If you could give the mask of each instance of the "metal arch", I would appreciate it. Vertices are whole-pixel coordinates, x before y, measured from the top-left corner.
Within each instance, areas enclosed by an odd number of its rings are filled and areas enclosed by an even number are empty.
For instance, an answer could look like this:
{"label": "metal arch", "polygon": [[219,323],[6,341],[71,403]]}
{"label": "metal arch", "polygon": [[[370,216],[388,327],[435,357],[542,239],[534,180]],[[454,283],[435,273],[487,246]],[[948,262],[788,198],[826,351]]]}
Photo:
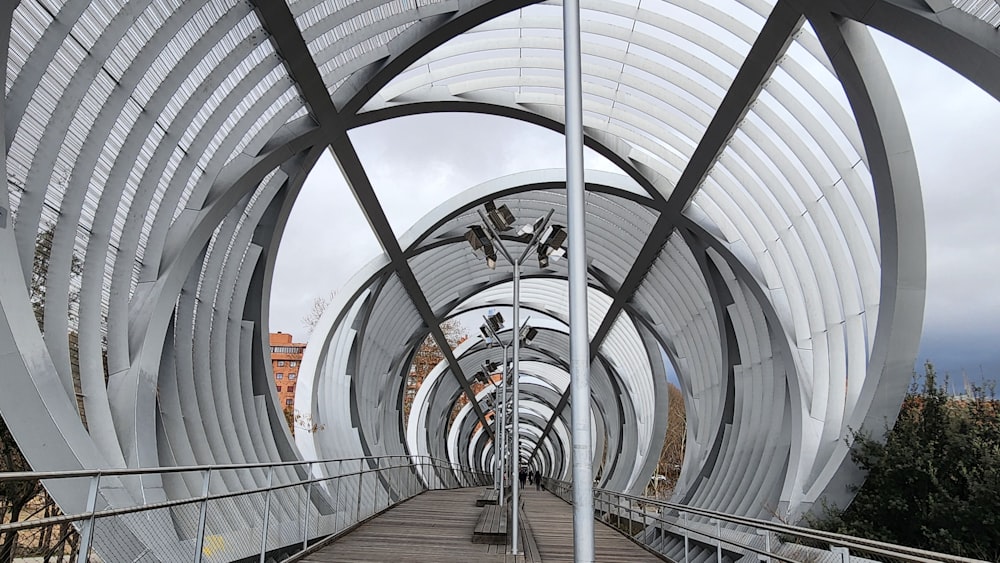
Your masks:
{"label": "metal arch", "polygon": [[488,425],[484,414],[475,401],[475,395],[452,352],[446,337],[440,327],[440,318],[431,308],[407,261],[376,196],[365,171],[358,157],[345,133],[331,143],[331,149],[373,229],[380,243],[393,263],[395,272],[400,278],[410,297],[455,375],[477,416],[487,429]]}
{"label": "metal arch", "polygon": [[[614,421],[603,424],[607,431],[621,432],[621,422],[635,418],[631,413],[642,411],[648,416],[651,407],[640,408],[639,404],[632,405],[637,400],[648,395],[648,393],[638,393],[633,388],[635,384],[621,374],[607,360],[602,360],[600,364],[604,369],[598,370],[598,374],[607,372],[607,376],[596,378],[594,399],[597,412],[614,417]],[[604,471],[604,478],[627,487],[641,486],[644,482],[636,478],[637,474],[642,473],[644,466],[655,465],[656,459],[649,451],[642,453],[641,448],[651,441],[647,436],[638,434],[634,426],[630,425],[631,431],[626,435],[612,437],[611,445],[618,451],[609,462],[609,468]],[[450,391],[441,396],[440,391],[435,391],[434,396],[438,397],[439,402],[444,401],[437,407],[430,407],[431,410],[449,411],[455,397]],[[479,350],[484,353],[480,345],[473,349],[465,348],[462,361],[470,361],[474,364],[478,362],[477,355],[466,360],[464,356]],[[634,464],[622,465],[621,470],[615,469],[618,458],[639,460]],[[438,378],[425,380],[424,386],[433,388],[445,382]],[[428,395],[421,392],[415,401],[415,405]],[[447,446],[447,451],[453,451],[458,445],[451,443]],[[414,426],[418,420],[411,415],[410,426]],[[605,404],[604,397],[615,399],[613,403]],[[436,432],[432,429],[428,428],[426,439]],[[552,354],[553,346],[541,344]],[[418,411],[424,414],[428,410],[421,406]],[[472,424],[459,420],[455,424]],[[613,354],[621,359],[622,353]],[[530,373],[530,368],[526,368],[525,373]],[[455,434],[451,434],[449,439],[454,439]],[[547,329],[543,329],[541,333],[546,334]],[[633,389],[626,393],[623,389]],[[610,378],[605,385],[606,377]],[[561,353],[566,354],[565,348]],[[557,361],[554,357],[550,361]]]}
{"label": "metal arch", "polygon": [[[591,341],[591,360],[611,326],[645,276],[676,224],[677,218],[716,160],[753,100],[774,68],[778,54],[784,52],[794,32],[802,25],[803,17],[786,9],[780,1],[776,6],[745,62],[703,136],[676,186],[661,209],[661,214],[621,288],[615,293],[615,301],[597,333]],[[569,401],[569,393],[565,393],[556,410],[561,413]],[[737,84],[743,90],[734,90]]]}
{"label": "metal arch", "polygon": [[413,26],[413,31],[396,38],[390,49],[390,56],[368,72],[358,71],[334,94],[334,101],[343,115],[355,115],[371,96],[411,64],[430,51],[454,36],[494,17],[532,3],[536,0],[514,0],[502,2],[486,2],[482,0],[456,0],[459,6],[454,15],[450,17],[429,18],[425,23],[419,23]]}
{"label": "metal arch", "polygon": [[[195,260],[220,221],[239,200],[250,192],[264,176],[272,170],[289,162],[287,149],[312,152],[306,159],[317,159],[314,135],[304,135],[295,139],[296,143],[252,161],[252,166],[240,166],[247,171],[234,178],[221,177],[218,182],[228,185],[205,209],[186,211],[175,224],[164,250],[159,278],[147,287],[140,287],[133,300],[140,305],[133,310],[142,313],[130,319],[129,330],[133,338],[140,333],[144,337],[134,354],[134,360],[124,373],[112,373],[109,383],[109,394],[112,398],[112,412],[115,416],[125,457],[127,463],[142,462],[148,466],[156,461],[155,440],[148,435],[141,439],[133,432],[153,430],[149,423],[137,428],[135,420],[142,412],[150,415],[155,412],[151,405],[140,408],[139,401],[150,401],[153,397],[149,374],[155,374],[160,361],[165,330],[173,311],[176,297]],[[305,171],[297,169],[297,182],[305,181]],[[122,430],[130,440],[123,440]],[[152,451],[142,448],[153,447]]]}
{"label": "metal arch", "polygon": [[[923,315],[926,280],[926,267],[924,219],[915,159],[902,110],[894,94],[888,74],[873,42],[863,25],[851,20],[838,22],[831,16],[810,14],[810,18],[826,50],[832,54],[831,59],[845,85],[845,89],[855,111],[868,154],[875,188],[881,232],[882,298],[870,362],[878,375],[873,381],[865,380],[857,401],[847,417],[847,423],[860,423],[877,433],[878,421],[895,416],[899,408],[898,398],[908,384],[920,336],[919,326]],[[836,464],[839,453],[841,467],[850,467],[845,450],[830,455],[830,463]],[[840,470],[833,484],[848,482],[855,477],[850,470]],[[806,494],[819,495],[818,491],[810,490]]]}
{"label": "metal arch", "polygon": [[475,394],[467,383],[440,327],[439,319],[428,303],[413,275],[365,171],[345,131],[339,127],[339,113],[327,92],[325,84],[287,5],[283,3],[255,0],[254,4],[288,66],[291,74],[321,128],[329,134],[330,148],[380,244],[387,253],[416,307],[439,347],[445,355],[473,408],[483,425],[487,426],[485,416],[474,399]]}
{"label": "metal arch", "polygon": [[[248,78],[238,85],[227,84],[221,96],[229,96],[220,107],[220,115],[236,111],[239,122],[233,125],[216,115],[205,123],[198,97],[177,111],[181,116],[157,144],[146,134],[158,127],[156,107],[163,107],[170,95],[167,89],[145,107],[153,112],[138,118],[128,137],[136,143],[124,142],[126,148],[118,153],[111,174],[115,179],[100,196],[115,205],[100,210],[94,224],[113,225],[118,219],[118,199],[130,201],[122,204],[123,213],[129,213],[120,254],[112,255],[101,237],[87,241],[105,260],[89,256],[85,268],[87,295],[85,326],[99,329],[87,334],[88,387],[94,384],[95,393],[88,397],[95,419],[89,436],[83,430],[72,402],[65,400],[68,350],[53,335],[44,341],[38,332],[25,295],[24,283],[30,274],[27,267],[39,221],[28,220],[37,202],[28,201],[39,194],[28,195],[18,242],[14,240],[13,228],[0,228],[0,255],[4,260],[4,275],[0,277],[0,298],[3,305],[3,335],[0,339],[0,353],[11,359],[11,391],[16,390],[20,404],[3,403],[4,414],[36,408],[33,420],[43,419],[31,430],[22,430],[22,435],[52,434],[49,444],[53,451],[32,455],[45,463],[48,454],[63,467],[73,463],[102,464],[115,457],[118,435],[96,432],[113,424],[110,402],[122,406],[116,398],[101,399],[103,370],[100,364],[101,291],[110,292],[110,360],[117,377],[134,364],[147,370],[147,374],[131,373],[129,377],[159,376],[158,370],[164,369],[164,362],[176,359],[164,351],[158,336],[173,330],[168,319],[176,289],[200,274],[197,267],[239,280],[241,295],[225,304],[226,312],[236,314],[240,307],[263,308],[267,300],[250,301],[242,295],[245,286],[264,291],[269,285],[268,263],[273,265],[275,238],[263,252],[263,271],[258,266],[237,272],[217,254],[203,257],[199,254],[221,223],[229,233],[236,233],[227,216],[244,205],[239,201],[271,170],[281,165],[303,167],[291,160],[304,153],[311,159],[325,140],[325,133],[304,133],[319,136],[322,140],[312,144],[284,138],[286,131],[278,131],[298,110],[298,101],[289,102],[260,129],[264,117],[287,99],[285,85],[275,83],[258,104],[247,107],[238,104],[236,98],[270,82],[269,69],[278,68],[269,58],[255,68],[241,70]],[[899,139],[888,137],[887,132],[897,127],[899,116],[886,111],[888,101],[865,92],[865,86],[880,86],[882,81],[865,57],[866,41],[850,23],[837,23],[829,13],[849,14],[866,23],[874,23],[945,60],[978,83],[988,83],[987,90],[996,95],[996,62],[996,36],[981,33],[985,28],[982,23],[953,9],[934,14],[919,6],[897,1],[884,1],[864,4],[865,12],[852,12],[863,4],[851,1],[832,1],[811,4],[788,0],[778,5],[796,7],[810,15],[826,48],[833,52],[843,39],[847,55],[833,61],[848,86],[862,132],[852,137],[850,130],[843,133],[850,138],[864,139],[875,180],[880,231],[868,236],[880,245],[887,274],[879,279],[883,307],[872,350],[876,363],[886,366],[882,384],[860,385],[850,391],[858,394],[857,404],[849,403],[850,416],[858,420],[878,415],[881,403],[869,407],[877,395],[893,385],[890,375],[900,369],[901,360],[913,345],[913,335],[898,327],[913,319],[899,319],[900,315],[917,314],[922,282],[916,257],[920,249],[904,245],[923,233],[914,222],[912,205],[919,205],[919,198],[910,193],[899,193],[903,183],[909,184],[910,163],[879,148],[886,143],[900,143]],[[735,140],[732,161],[729,154],[712,158],[720,174],[712,179],[713,184],[692,201],[688,209],[671,218],[691,232],[699,232],[708,249],[704,254],[714,263],[733,298],[734,321],[732,330],[739,336],[741,331],[751,348],[762,354],[785,354],[791,334],[785,332],[812,325],[788,322],[792,307],[783,302],[787,298],[770,291],[768,264],[755,265],[754,232],[767,230],[774,219],[753,209],[743,217],[719,218],[723,210],[732,209],[738,200],[715,197],[719,190],[756,171],[753,165],[744,165],[735,161],[760,148],[751,126],[749,137]],[[458,32],[509,8],[509,4],[466,2],[452,16],[436,17],[413,26],[384,49],[390,58],[368,64],[338,90],[351,114],[408,64]],[[40,128],[45,150],[38,161],[23,158],[23,154],[30,142],[17,136],[33,95],[37,91],[44,93],[41,85],[51,60],[58,56],[62,39],[72,32],[70,27],[46,26],[34,52],[29,53],[32,63],[16,74],[10,97],[0,101],[4,123],[4,172],[10,172],[7,166],[33,166],[32,180],[51,175],[50,164],[42,164],[52,146],[65,136],[66,123],[42,123]],[[87,168],[97,168],[92,162],[105,158],[105,152],[114,146],[106,140],[119,133],[120,121],[109,116],[96,118],[90,129],[78,132],[94,144],[76,153],[74,148],[66,149],[65,154],[77,160],[80,177],[71,181],[69,189],[56,195],[63,200],[69,219],[81,212],[78,208],[91,193],[83,188],[87,182]],[[614,159],[647,190],[654,207],[663,204],[661,195],[671,183],[666,176],[655,171],[665,169],[644,163],[615,132],[594,130],[588,142],[604,153],[613,153]],[[264,350],[261,327],[250,328],[235,322],[208,332],[203,317],[198,329],[186,334],[199,339],[226,339],[225,353],[219,350],[207,364],[211,369],[217,361],[225,363],[227,370],[238,360],[232,342],[247,331],[254,331],[252,352],[242,348],[238,355],[251,353],[258,380],[266,376],[266,367],[260,367]],[[55,109],[53,116],[72,117],[72,96],[85,94],[81,75],[68,86],[60,83],[50,93],[66,105]],[[183,159],[174,178],[173,146],[182,135],[194,136],[194,152],[205,149],[207,167],[203,172],[197,156]],[[792,475],[788,477],[782,498],[789,503],[797,502],[790,491],[809,485],[803,501],[807,505],[824,486],[833,487],[838,481],[826,485],[822,479],[808,483]],[[798,369],[803,360],[789,355],[782,358],[790,394],[803,397],[810,389],[797,389],[796,372],[810,375],[811,371]],[[249,63],[235,56],[216,66],[201,85],[207,90],[214,90],[228,70]],[[55,249],[59,256],[70,256],[74,241],[71,219],[59,227]],[[138,79],[143,69],[150,67],[154,46],[167,35],[162,33],[146,44],[149,49],[129,68],[130,80]],[[711,344],[704,334],[692,336],[691,345],[703,347],[695,362],[701,370],[713,364]],[[790,256],[787,265],[800,264],[808,268],[808,276],[829,277],[830,266],[819,261],[800,261],[802,256]],[[790,167],[815,168],[823,162],[795,162],[771,150],[761,150],[766,159],[774,159],[776,168],[791,162]],[[60,22],[76,22],[87,5],[84,0],[69,3],[60,16]],[[827,475],[838,472],[838,452],[823,451],[815,463],[824,466]],[[663,297],[671,306],[686,307],[698,296],[677,291]],[[540,123],[545,122],[558,131],[551,108],[532,107],[539,113],[524,120]],[[64,297],[61,293],[52,300],[48,313],[54,324],[48,325],[54,334],[65,321],[55,313]],[[10,23],[17,2],[9,2],[1,13],[5,39],[1,44],[9,44]],[[136,179],[129,179],[135,159],[128,156],[146,152],[148,143],[152,153],[149,166],[138,166]],[[808,244],[819,244],[822,238],[788,242],[780,251],[802,253]],[[608,313],[604,320],[609,323],[623,312],[642,321],[642,310],[629,306],[615,305],[619,315]],[[762,328],[762,316],[772,333],[772,343],[753,342],[749,336]],[[234,248],[235,253],[248,252],[251,257],[258,252],[242,233],[232,235],[235,244],[249,248]],[[53,270],[53,287],[71,288],[70,274],[65,270]],[[250,136],[254,146],[231,162],[228,149],[237,149]],[[340,115],[337,129],[370,118]],[[793,443],[790,455],[797,460],[813,454]],[[706,502],[718,502],[720,488],[702,491]],[[113,281],[108,285],[102,278],[108,274],[102,264],[106,259],[114,269]],[[208,55],[212,48],[201,45],[191,49],[192,57]],[[144,202],[149,206],[161,206],[147,217],[140,214]],[[222,382],[228,371],[213,368],[210,375]],[[121,92],[114,92],[112,104],[123,104],[127,101]],[[9,210],[14,193],[1,199],[3,211]],[[102,422],[96,419],[103,402],[109,403]],[[381,263],[370,266],[387,273],[393,265]],[[506,103],[501,96],[478,98],[499,104]],[[266,311],[254,311],[251,316],[266,322]],[[139,282],[140,286],[133,301],[129,299],[133,284]],[[706,412],[716,412],[720,406],[707,401]],[[836,212],[819,217],[819,221],[840,218]],[[517,109],[494,109],[497,114],[513,114]],[[811,170],[804,170],[803,181],[813,182]],[[301,131],[305,119],[288,126]],[[831,228],[819,225],[819,235],[825,236]],[[792,409],[791,417],[803,416],[798,406]],[[774,89],[779,104],[786,105],[779,90]],[[663,331],[648,325],[649,331],[660,337]],[[115,24],[106,33],[119,33],[122,28]],[[193,58],[185,61],[179,68],[193,67]],[[192,209],[180,213],[176,221],[173,215],[186,205]],[[287,38],[292,27],[286,27],[279,38]],[[849,304],[842,290],[835,298]],[[229,180],[247,171],[247,175],[234,183]],[[269,170],[260,163],[268,159],[273,165]],[[73,498],[73,492],[64,492],[59,498]],[[835,420],[831,418],[827,431],[834,431]],[[289,168],[289,176],[300,177],[296,171]],[[62,372],[62,379],[51,377],[54,372]],[[338,333],[337,338],[349,339],[349,334]],[[265,455],[288,455],[270,450]],[[367,287],[357,289],[358,296],[366,292]],[[138,191],[133,202],[129,190]],[[192,9],[196,3],[190,2],[183,9]],[[330,98],[325,90],[318,99]],[[837,478],[848,478],[847,473],[839,473]],[[200,307],[198,314],[208,311],[207,307]],[[865,226],[872,227],[872,214]],[[671,231],[664,228],[664,241]],[[765,122],[773,118],[762,113]],[[823,322],[826,316],[809,322]],[[893,393],[879,395],[879,401]],[[214,292],[206,290],[203,296],[207,297]],[[7,62],[5,50],[0,60]],[[794,119],[802,120],[790,109]],[[382,236],[392,236],[387,229]],[[737,235],[730,240],[726,233]],[[975,64],[986,71],[975,70]],[[150,241],[141,240],[149,234]],[[855,257],[849,250],[847,258]],[[122,464],[126,458],[119,453]],[[63,446],[53,445],[62,440]],[[803,441],[793,435],[792,440]]]}
{"label": "metal arch", "polygon": [[827,13],[834,13],[880,30],[924,52],[976,84],[995,98],[1000,99],[1000,42],[992,25],[954,6],[940,7],[940,3],[910,2],[903,0],[880,0],[874,3],[857,0],[825,0],[816,3],[799,0],[784,0],[798,6],[805,13]]}

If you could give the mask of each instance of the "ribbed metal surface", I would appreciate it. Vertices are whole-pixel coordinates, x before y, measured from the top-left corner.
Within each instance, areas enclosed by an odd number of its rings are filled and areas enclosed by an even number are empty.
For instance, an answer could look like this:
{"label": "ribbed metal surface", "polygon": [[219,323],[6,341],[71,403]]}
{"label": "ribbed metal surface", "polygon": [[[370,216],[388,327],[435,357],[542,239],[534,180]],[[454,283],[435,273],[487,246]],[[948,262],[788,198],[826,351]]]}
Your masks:
{"label": "ribbed metal surface", "polygon": [[[482,395],[452,423],[448,417],[482,360],[497,356],[474,338],[454,354],[419,401],[417,439],[404,433],[400,410],[408,361],[431,327],[452,316],[511,304],[511,268],[488,270],[470,253],[462,236],[485,200],[508,204],[524,221],[553,209],[553,222],[566,224],[564,173],[534,170],[484,183],[442,203],[397,240],[346,133],[357,125],[415,113],[464,110],[514,117],[562,131],[563,107],[560,3],[488,2],[481,0],[236,2],[229,0],[23,0],[0,10],[0,24],[9,27],[2,109],[7,189],[0,203],[0,293],[5,390],[0,408],[36,468],[160,466],[422,452],[485,470],[495,455],[483,421],[493,417]],[[792,518],[823,498],[842,503],[853,474],[843,436],[848,428],[883,428],[907,387],[923,316],[924,237],[919,180],[899,105],[865,24],[872,25],[947,63],[997,97],[1000,92],[997,38],[979,31],[998,22],[994,2],[879,2],[857,15],[848,1],[583,1],[582,6],[583,125],[586,142],[626,174],[587,173],[587,280],[593,387],[594,469],[606,486],[636,492],[652,469],[666,425],[663,350],[678,373],[689,415],[688,449],[677,495],[698,506],[758,516],[766,506]],[[343,288],[313,334],[297,386],[297,407],[320,429],[292,441],[271,386],[266,354],[269,295],[278,241],[307,172],[331,145],[385,252]],[[546,332],[524,355],[524,439],[541,465],[565,473],[569,456],[567,263],[537,269],[528,261],[521,290],[525,310]],[[114,505],[127,498],[153,502],[200,490],[198,481],[149,479],[102,490],[102,501]],[[250,471],[219,478],[219,491],[259,485],[266,476]],[[70,511],[85,502],[85,491],[55,487],[52,494]],[[292,514],[294,500],[274,498],[276,514]],[[300,478],[278,471],[278,483]]]}

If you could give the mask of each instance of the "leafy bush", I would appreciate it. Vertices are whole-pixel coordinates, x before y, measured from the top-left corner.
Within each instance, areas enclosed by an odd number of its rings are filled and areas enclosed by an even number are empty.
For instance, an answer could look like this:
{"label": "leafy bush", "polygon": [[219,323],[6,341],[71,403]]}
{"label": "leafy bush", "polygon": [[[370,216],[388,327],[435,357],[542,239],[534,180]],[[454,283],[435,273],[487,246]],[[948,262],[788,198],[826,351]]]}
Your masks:
{"label": "leafy bush", "polygon": [[813,527],[930,550],[1000,562],[1000,405],[991,386],[970,388],[964,396],[950,396],[938,382],[933,366],[927,362],[922,389],[915,381],[905,399],[898,419],[884,443],[874,440],[862,430],[852,433],[852,459],[869,475],[850,506],[841,515],[830,509],[822,520],[812,522]]}

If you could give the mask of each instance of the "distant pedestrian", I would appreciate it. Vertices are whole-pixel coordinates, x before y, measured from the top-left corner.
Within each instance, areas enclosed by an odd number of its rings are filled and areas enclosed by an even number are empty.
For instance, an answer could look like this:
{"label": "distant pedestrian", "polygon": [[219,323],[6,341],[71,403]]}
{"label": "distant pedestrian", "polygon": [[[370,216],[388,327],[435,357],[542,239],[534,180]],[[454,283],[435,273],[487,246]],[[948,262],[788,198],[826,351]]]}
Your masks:
{"label": "distant pedestrian", "polygon": [[534,472],[533,477],[537,492],[538,491],[542,490],[542,479],[540,471],[537,468]]}
{"label": "distant pedestrian", "polygon": [[527,470],[523,467],[521,467],[519,471],[519,481],[521,489],[523,489],[525,485],[527,477]]}

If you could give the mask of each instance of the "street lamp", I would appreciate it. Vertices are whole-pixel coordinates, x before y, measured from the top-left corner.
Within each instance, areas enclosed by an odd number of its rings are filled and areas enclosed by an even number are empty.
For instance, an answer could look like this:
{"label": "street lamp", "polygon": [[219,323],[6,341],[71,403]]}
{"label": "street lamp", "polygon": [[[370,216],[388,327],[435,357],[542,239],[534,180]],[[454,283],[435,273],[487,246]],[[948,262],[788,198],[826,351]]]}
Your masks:
{"label": "street lamp", "polygon": [[[503,473],[502,446],[501,433],[503,429],[500,427],[501,399],[499,389],[490,376],[500,365],[499,362],[488,360],[483,362],[480,370],[473,377],[486,387],[493,385],[494,389],[491,395],[487,397],[489,408],[494,411],[493,425],[495,430],[494,437],[498,461],[495,468],[494,487],[498,494],[498,502],[503,505],[502,482]],[[480,329],[488,343],[491,338],[490,332],[485,324]],[[500,380],[505,381],[503,372]],[[504,363],[506,366],[506,357]]]}
{"label": "street lamp", "polygon": [[[519,350],[521,329],[519,316],[520,268],[532,250],[536,252],[540,267],[547,267],[550,261],[558,260],[565,252],[562,246],[567,239],[565,228],[559,225],[547,226],[555,209],[550,209],[545,215],[518,229],[515,239],[526,244],[523,253],[516,259],[510,254],[499,233],[509,231],[515,219],[506,205],[496,206],[492,200],[484,205],[488,213],[478,210],[483,225],[471,225],[465,236],[475,254],[485,256],[488,268],[495,269],[497,259],[497,248],[513,269],[513,317],[512,322],[515,332],[511,345],[513,347],[511,372],[512,382],[512,421],[510,455],[513,473],[515,466],[519,468],[519,358]],[[518,555],[519,509],[519,481],[512,478],[512,554]],[[498,318],[499,325],[487,318],[487,322],[481,330],[495,334],[503,321],[498,312],[492,316]],[[507,452],[505,443],[502,451]]]}
{"label": "street lamp", "polygon": [[[507,396],[508,360],[508,352],[514,344],[513,339],[505,344],[500,335],[504,322],[501,314],[497,312],[488,317],[484,316],[484,324],[480,326],[480,330],[488,346],[499,345],[503,351],[503,362],[487,361],[483,363],[482,370],[476,373],[475,377],[485,384],[492,383],[487,375],[502,365],[501,376],[501,382],[499,390],[500,399],[494,403],[500,408],[494,419],[496,446],[498,463],[496,469],[498,474],[495,480],[495,487],[498,491],[498,501],[501,506],[505,504],[505,495],[503,495],[507,461],[509,457],[506,448],[506,443],[508,416],[510,412]],[[528,324],[529,317],[517,332],[519,341],[524,344],[530,344],[537,334],[537,329]]]}

